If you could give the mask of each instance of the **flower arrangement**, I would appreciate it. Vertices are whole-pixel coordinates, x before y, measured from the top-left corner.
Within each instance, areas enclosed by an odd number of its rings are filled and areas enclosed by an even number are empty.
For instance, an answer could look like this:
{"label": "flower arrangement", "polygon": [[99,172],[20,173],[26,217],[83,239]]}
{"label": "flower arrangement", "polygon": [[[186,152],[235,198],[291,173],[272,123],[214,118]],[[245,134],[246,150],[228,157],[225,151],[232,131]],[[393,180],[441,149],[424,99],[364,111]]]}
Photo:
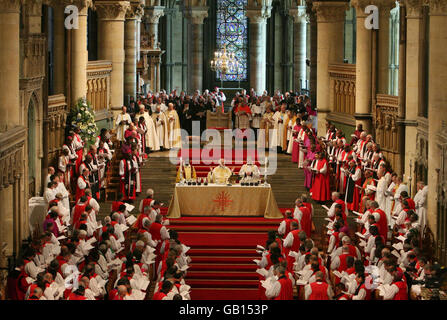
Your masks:
{"label": "flower arrangement", "polygon": [[90,104],[85,98],[80,98],[75,106],[72,108],[68,117],[68,123],[71,128],[79,127],[80,131],[80,135],[84,142],[86,148],[95,143],[96,138],[98,130],[95,120],[95,116]]}

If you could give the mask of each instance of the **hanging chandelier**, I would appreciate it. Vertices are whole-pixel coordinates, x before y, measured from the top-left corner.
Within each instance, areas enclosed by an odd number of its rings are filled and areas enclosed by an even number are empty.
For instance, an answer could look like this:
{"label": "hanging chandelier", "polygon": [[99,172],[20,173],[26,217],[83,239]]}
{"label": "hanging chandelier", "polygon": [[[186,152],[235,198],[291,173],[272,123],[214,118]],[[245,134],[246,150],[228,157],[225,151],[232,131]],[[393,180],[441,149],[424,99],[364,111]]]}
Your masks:
{"label": "hanging chandelier", "polygon": [[237,70],[238,66],[238,63],[233,52],[227,52],[225,45],[222,50],[218,51],[215,52],[214,59],[211,60],[211,70],[217,72],[219,72],[221,76],[221,80],[226,73],[231,70]]}

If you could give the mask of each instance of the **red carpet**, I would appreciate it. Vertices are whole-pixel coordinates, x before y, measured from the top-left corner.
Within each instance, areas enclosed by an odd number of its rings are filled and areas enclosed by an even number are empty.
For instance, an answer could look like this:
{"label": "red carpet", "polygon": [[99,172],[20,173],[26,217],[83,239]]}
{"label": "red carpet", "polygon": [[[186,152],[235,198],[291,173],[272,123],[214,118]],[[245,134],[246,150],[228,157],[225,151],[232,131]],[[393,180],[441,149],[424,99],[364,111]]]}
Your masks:
{"label": "red carpet", "polygon": [[183,159],[198,160],[218,160],[224,158],[226,161],[235,160],[235,161],[240,160],[246,161],[248,157],[252,157],[250,158],[254,161],[260,160],[258,158],[258,153],[256,149],[249,149],[251,150],[243,149],[215,149],[209,148],[211,149],[181,149],[178,153],[178,157],[182,157]]}
{"label": "red carpet", "polygon": [[191,247],[188,253],[192,260],[186,276],[186,281],[191,287],[191,299],[196,300],[258,300],[258,276],[253,259],[259,259],[260,255],[256,251],[256,244],[264,245],[267,238],[267,231],[277,229],[281,219],[266,219],[258,217],[185,217],[180,219],[170,219],[170,228],[178,231],[180,241]]}

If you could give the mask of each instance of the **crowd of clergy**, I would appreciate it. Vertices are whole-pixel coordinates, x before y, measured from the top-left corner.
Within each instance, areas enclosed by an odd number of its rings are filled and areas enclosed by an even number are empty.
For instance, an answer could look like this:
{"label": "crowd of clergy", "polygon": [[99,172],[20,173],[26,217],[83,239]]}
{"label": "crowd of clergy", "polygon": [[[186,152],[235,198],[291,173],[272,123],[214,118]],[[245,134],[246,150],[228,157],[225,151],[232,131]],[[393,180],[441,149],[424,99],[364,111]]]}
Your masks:
{"label": "crowd of clergy", "polygon": [[297,199],[294,211],[288,210],[277,231],[270,232],[265,247],[259,245],[257,249],[262,258],[255,260],[260,278],[259,291],[262,299],[292,300],[296,288],[299,299],[312,300],[397,300],[422,299],[424,284],[439,276],[440,265],[431,262],[422,250],[422,238],[426,224],[426,209],[427,187],[422,181],[417,182],[416,195],[411,199],[409,187],[402,181],[402,177],[393,172],[380,150],[380,146],[359,126],[348,143],[342,131],[328,121],[326,137],[317,138],[311,124],[306,120],[299,120],[292,130],[292,160],[307,174],[305,183],[312,199],[321,204],[327,212],[326,223],[323,227],[323,234],[314,234],[313,208],[308,201],[309,196],[305,195]]}
{"label": "crowd of clergy", "polygon": [[[149,152],[181,147],[181,137],[179,128],[186,130],[190,136],[192,133],[193,122],[200,122],[200,134],[206,129],[206,123],[207,111],[215,112],[219,111],[224,112],[224,103],[227,99],[225,94],[217,87],[212,91],[206,89],[201,93],[197,89],[191,96],[183,91],[178,95],[175,89],[169,95],[163,90],[159,92],[139,96],[137,100],[131,98],[123,111],[116,119],[115,123],[118,128],[118,140],[125,141],[125,132],[129,125],[136,127],[138,132],[144,135],[144,149]],[[297,117],[315,124],[316,120],[316,110],[312,107],[308,96],[290,91],[283,94],[277,89],[272,96],[265,90],[261,96],[252,89],[248,93],[243,89],[236,93],[230,104],[233,127],[243,130],[250,128],[257,139],[265,142],[266,148],[277,148],[281,152],[291,151],[292,143],[288,144]],[[264,129],[265,134],[259,135],[260,129]]]}
{"label": "crowd of clergy", "polygon": [[161,203],[154,199],[154,190],[147,189],[147,197],[141,201],[137,210],[140,214],[136,217],[131,213],[135,208],[127,203],[120,201],[113,202],[111,212],[101,221],[97,218],[100,207],[98,203],[92,196],[91,190],[87,189],[85,194],[76,203],[67,215],[65,206],[56,200],[50,202],[47,215],[43,225],[43,233],[22,248],[22,252],[14,270],[8,277],[8,297],[13,300],[147,300],[152,290],[154,300],[189,300],[190,287],[186,284],[184,278],[191,260],[186,254],[190,248],[180,242],[176,231],[168,229],[169,222],[160,212]]}
{"label": "crowd of clergy", "polygon": [[[79,128],[75,128],[68,135],[59,158],[57,169],[49,167],[44,195],[46,215],[39,232],[35,232],[28,242],[23,245],[13,271],[8,276],[8,298],[14,300],[148,300],[151,291],[155,300],[189,299],[190,288],[183,279],[191,259],[186,254],[190,248],[180,242],[176,232],[168,229],[169,222],[160,212],[161,203],[154,199],[154,191],[148,188],[146,198],[141,201],[137,209],[131,204],[141,190],[140,167],[144,161],[144,152],[139,148],[144,140],[131,122],[122,135],[126,140],[113,144],[108,129],[102,129],[94,144],[85,149]],[[119,166],[121,201],[113,202],[110,214],[100,220],[98,216],[103,198],[100,191],[105,187],[107,171],[116,148],[122,159]],[[137,218],[132,214],[133,210],[140,212]]]}

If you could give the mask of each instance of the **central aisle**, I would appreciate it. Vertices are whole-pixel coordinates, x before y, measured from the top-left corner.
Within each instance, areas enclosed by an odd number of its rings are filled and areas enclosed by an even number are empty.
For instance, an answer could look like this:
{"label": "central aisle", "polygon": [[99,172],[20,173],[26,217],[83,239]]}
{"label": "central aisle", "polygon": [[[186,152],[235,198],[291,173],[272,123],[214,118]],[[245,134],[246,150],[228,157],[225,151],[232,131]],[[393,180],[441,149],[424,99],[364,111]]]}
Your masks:
{"label": "central aisle", "polygon": [[[266,219],[259,217],[183,217],[179,219],[170,219],[170,228],[178,231],[180,240],[191,248],[188,254],[192,260],[191,264],[186,276],[186,281],[191,287],[191,299],[196,300],[208,299],[215,300],[221,299],[234,300],[258,300],[258,276],[253,259],[260,259],[260,255],[256,251],[256,245],[265,245],[268,231],[277,229],[280,219]],[[169,161],[168,152],[151,154],[147,162],[141,171],[143,191],[135,202],[136,208],[145,195],[145,190],[151,187],[155,192],[155,198],[165,204],[162,212],[166,212],[171,199],[174,188],[176,173],[176,166]],[[303,186],[304,176],[302,170],[298,169],[296,164],[291,162],[290,156],[278,154],[278,169],[275,175],[268,177],[268,181],[271,185],[277,201],[279,208],[290,208],[294,206],[295,199],[303,193],[308,193]],[[314,203],[314,220],[317,230],[313,237],[318,242],[326,213],[324,209]],[[110,214],[111,201],[101,204],[100,218]]]}
{"label": "central aisle", "polygon": [[276,229],[281,220],[272,219],[240,217],[236,218],[224,217],[185,217],[178,219],[170,219],[170,228],[178,231],[180,241],[191,247],[188,253],[192,260],[186,276],[187,282],[191,287],[191,300],[258,300],[258,276],[255,263],[251,260],[261,258],[256,251],[256,244],[264,245],[267,238],[267,231]]}

